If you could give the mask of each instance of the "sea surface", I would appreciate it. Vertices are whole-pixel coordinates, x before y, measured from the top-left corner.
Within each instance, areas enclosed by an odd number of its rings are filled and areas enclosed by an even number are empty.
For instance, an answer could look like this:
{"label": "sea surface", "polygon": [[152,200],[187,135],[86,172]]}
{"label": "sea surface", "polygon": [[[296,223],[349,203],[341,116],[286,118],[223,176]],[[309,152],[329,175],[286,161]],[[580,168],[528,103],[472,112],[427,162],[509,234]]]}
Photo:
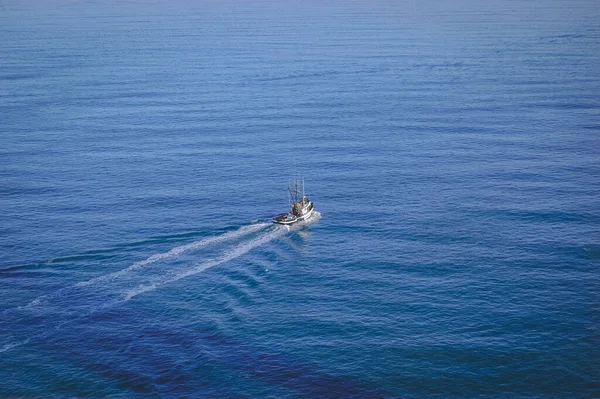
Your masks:
{"label": "sea surface", "polygon": [[[51,398],[600,398],[600,4],[597,0],[383,1],[125,1],[1,0],[0,5],[0,398]],[[307,222],[291,227],[272,225],[271,216],[288,210],[287,185],[291,175],[301,176],[318,213]]]}

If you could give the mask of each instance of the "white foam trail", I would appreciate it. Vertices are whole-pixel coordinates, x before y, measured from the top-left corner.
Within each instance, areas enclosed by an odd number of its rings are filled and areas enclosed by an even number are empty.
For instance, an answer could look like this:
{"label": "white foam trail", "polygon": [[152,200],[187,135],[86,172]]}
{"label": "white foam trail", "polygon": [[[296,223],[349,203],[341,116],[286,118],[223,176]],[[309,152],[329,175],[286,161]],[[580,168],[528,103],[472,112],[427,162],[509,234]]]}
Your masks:
{"label": "white foam trail", "polygon": [[155,284],[141,284],[136,287],[132,290],[123,295],[123,299],[126,301],[138,295],[148,291],[156,289],[157,285]]}
{"label": "white foam trail", "polygon": [[236,246],[219,258],[209,261],[201,263],[190,269],[183,271],[156,283],[150,284],[142,284],[123,294],[122,298],[126,301],[142,293],[155,289],[182,279],[202,272],[210,268],[226,262],[230,261],[243,255],[255,248],[282,236],[290,230],[287,226],[276,226],[273,230],[263,234],[249,241]]}
{"label": "white foam trail", "polygon": [[198,249],[213,244],[229,240],[235,239],[259,230],[270,225],[267,223],[258,223],[247,226],[243,226],[236,230],[217,236],[206,238],[202,240],[174,248],[164,253],[155,254],[144,260],[137,262],[126,268],[118,271],[75,284],[75,286],[80,287],[88,286],[97,283],[101,283],[113,280],[123,275],[133,271],[138,270],[158,261],[174,257],[188,251]]}
{"label": "white foam trail", "polygon": [[10,350],[16,347],[29,343],[30,339],[26,339],[26,340],[19,342],[15,342],[7,344],[6,343],[2,349],[0,349],[0,353],[2,353]]}
{"label": "white foam trail", "polygon": [[136,296],[145,292],[153,290],[187,277],[200,273],[210,268],[232,260],[241,256],[253,249],[280,237],[290,231],[297,230],[305,226],[321,219],[321,213],[315,212],[310,218],[306,220],[291,226],[275,225],[272,230],[257,237],[249,241],[236,246],[219,258],[201,263],[190,269],[181,272],[165,279],[161,281],[150,284],[141,284],[122,295],[123,300],[127,301]]}
{"label": "white foam trail", "polygon": [[213,244],[241,237],[248,234],[255,232],[270,225],[270,223],[257,223],[243,226],[236,230],[216,236],[206,238],[195,242],[171,249],[170,251],[153,255],[142,261],[136,262],[130,266],[124,269],[77,283],[72,286],[60,289],[50,294],[43,295],[34,299],[26,305],[21,305],[14,309],[9,309],[2,312],[2,316],[11,311],[17,310],[21,311],[36,307],[52,299],[61,296],[67,290],[76,286],[76,288],[89,286],[97,283],[101,283],[111,281],[133,271],[143,268],[155,262],[179,255],[184,252],[204,247]]}

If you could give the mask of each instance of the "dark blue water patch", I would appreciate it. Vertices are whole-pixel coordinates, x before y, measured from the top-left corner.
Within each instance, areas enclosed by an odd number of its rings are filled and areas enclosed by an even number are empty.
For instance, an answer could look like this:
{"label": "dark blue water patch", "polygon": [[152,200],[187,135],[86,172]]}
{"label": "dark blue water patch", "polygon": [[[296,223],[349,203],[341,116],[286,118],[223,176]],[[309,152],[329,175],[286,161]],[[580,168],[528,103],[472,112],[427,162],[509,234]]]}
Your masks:
{"label": "dark blue water patch", "polygon": [[548,39],[552,40],[557,39],[579,39],[588,37],[587,35],[583,34],[563,34],[561,35],[554,35],[542,37],[542,39]]}
{"label": "dark blue water patch", "polygon": [[323,72],[308,74],[297,74],[286,76],[267,77],[263,78],[256,79],[257,81],[266,82],[273,81],[290,80],[296,85],[302,85],[301,79],[306,79],[308,78],[311,82],[315,78],[322,78],[330,76],[339,74],[341,72],[335,71],[331,71],[329,72]]}
{"label": "dark blue water patch", "polygon": [[[420,394],[430,397],[442,397],[448,395],[460,398],[462,389],[475,390],[486,396],[509,395],[517,394],[526,397],[537,397],[540,393],[548,397],[559,398],[565,395],[569,395],[569,390],[564,386],[576,386],[580,389],[587,389],[589,385],[584,378],[578,375],[569,373],[559,364],[539,365],[539,368],[533,369],[523,365],[538,362],[540,358],[548,360],[552,358],[552,354],[534,351],[507,352],[501,349],[493,349],[475,345],[464,347],[455,347],[442,345],[434,349],[415,348],[415,355],[406,354],[408,358],[415,356],[415,362],[423,365],[416,375],[407,371],[407,376],[400,381],[408,386],[420,387]],[[454,362],[453,372],[440,371],[440,366],[447,362]],[[539,387],[539,391],[529,389],[531,381]],[[435,386],[426,382],[432,379],[436,381]],[[524,380],[523,375],[531,376]],[[475,375],[483,377],[484,381]],[[471,365],[477,365],[473,369]],[[415,395],[408,397],[419,397]]]}
{"label": "dark blue water patch", "polygon": [[[54,269],[59,269],[68,270],[70,265],[79,261],[87,261],[120,260],[123,254],[102,253],[100,254],[91,254],[68,256],[46,260],[42,262],[22,265],[8,266],[0,269],[0,274],[4,274],[7,277],[19,277],[18,272],[30,273],[38,269],[45,269],[49,270]],[[66,265],[54,265],[59,264],[68,264]]]}
{"label": "dark blue water patch", "polygon": [[39,78],[41,76],[40,74],[26,73],[18,73],[14,74],[4,74],[0,75],[0,81],[5,80],[9,81],[22,80],[27,80]]}
{"label": "dark blue water patch", "polygon": [[530,211],[510,209],[504,209],[491,214],[488,210],[486,213],[492,216],[495,215],[505,218],[511,218],[522,221],[529,222],[554,224],[559,223],[574,223],[586,225],[592,221],[600,219],[599,215],[591,213],[555,211],[545,211],[540,210],[534,211]]}
{"label": "dark blue water patch", "polygon": [[587,125],[583,124],[585,125],[581,125],[581,128],[590,130],[599,131],[600,131],[600,125],[596,125],[592,124]]}
{"label": "dark blue water patch", "polygon": [[[592,102],[583,102],[582,99],[578,99],[578,100],[570,103],[559,101],[550,101],[542,103],[538,103],[534,106],[541,108],[546,108],[564,110],[596,110],[600,108],[600,103]],[[590,100],[594,100],[590,98]]]}
{"label": "dark blue water patch", "polygon": [[417,63],[412,65],[413,68],[423,68],[431,70],[438,69],[460,68],[464,67],[463,62],[449,62],[445,63]]}
{"label": "dark blue water patch", "polygon": [[573,249],[577,252],[578,256],[584,259],[595,260],[600,259],[600,245],[589,244],[584,246],[575,248]]}
{"label": "dark blue water patch", "polygon": [[[106,336],[89,340],[82,335],[76,334],[79,344],[76,351],[65,348],[56,348],[64,359],[108,381],[126,391],[145,394],[164,392],[187,394],[191,392],[213,394],[213,390],[227,390],[219,384],[213,385],[211,375],[217,377],[216,382],[228,375],[252,381],[261,381],[268,387],[304,395],[323,396],[344,392],[344,397],[363,397],[368,394],[378,397],[393,397],[377,387],[362,383],[351,377],[339,376],[292,360],[271,351],[265,352],[225,336],[215,330],[199,328],[191,325],[181,326],[179,333],[149,325],[141,328],[132,326],[131,330],[125,326],[119,327],[126,334],[114,337],[109,331],[117,325],[106,325]],[[99,345],[112,354],[110,362],[79,356],[80,351]],[[122,313],[117,308],[105,313],[97,314],[90,319],[90,323],[99,324],[110,323],[115,317],[115,312]],[[176,362],[180,352],[191,359],[184,363]],[[126,365],[133,359],[137,359],[138,366],[135,371]],[[167,350],[152,350],[153,347],[170,348]],[[181,386],[173,388],[177,381],[182,381]],[[223,375],[218,378],[215,371]],[[73,334],[67,330],[63,334]],[[55,381],[51,386],[58,386]]]}

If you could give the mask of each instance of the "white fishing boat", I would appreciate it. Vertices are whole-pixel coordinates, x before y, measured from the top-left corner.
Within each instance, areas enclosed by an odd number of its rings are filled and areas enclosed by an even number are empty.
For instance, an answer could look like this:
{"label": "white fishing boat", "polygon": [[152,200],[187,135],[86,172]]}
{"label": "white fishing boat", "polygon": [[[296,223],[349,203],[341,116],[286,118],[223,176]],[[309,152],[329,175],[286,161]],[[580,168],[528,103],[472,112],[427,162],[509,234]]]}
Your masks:
{"label": "white fishing boat", "polygon": [[273,222],[279,224],[288,225],[293,224],[308,218],[314,213],[314,206],[312,201],[306,197],[304,190],[304,179],[300,180],[296,179],[294,183],[294,191],[292,194],[292,188],[288,186],[289,197],[291,203],[289,212],[277,215],[273,218]]}

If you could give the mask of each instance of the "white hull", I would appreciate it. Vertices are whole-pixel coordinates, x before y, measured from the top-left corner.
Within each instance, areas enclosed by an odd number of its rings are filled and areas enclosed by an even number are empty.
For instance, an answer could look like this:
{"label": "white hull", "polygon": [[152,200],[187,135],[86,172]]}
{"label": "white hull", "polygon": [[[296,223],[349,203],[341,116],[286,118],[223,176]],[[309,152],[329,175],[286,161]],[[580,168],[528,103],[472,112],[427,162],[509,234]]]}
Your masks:
{"label": "white hull", "polygon": [[291,218],[283,220],[280,220],[274,219],[273,223],[285,225],[290,225],[307,219],[311,216],[312,216],[314,212],[314,208],[311,208],[306,214],[299,216],[295,216]]}
{"label": "white hull", "polygon": [[313,215],[314,211],[314,205],[310,200],[306,199],[307,203],[300,211],[293,212],[293,211],[286,214],[282,214],[274,217],[273,222],[277,224],[290,225],[304,220],[308,218]]}

